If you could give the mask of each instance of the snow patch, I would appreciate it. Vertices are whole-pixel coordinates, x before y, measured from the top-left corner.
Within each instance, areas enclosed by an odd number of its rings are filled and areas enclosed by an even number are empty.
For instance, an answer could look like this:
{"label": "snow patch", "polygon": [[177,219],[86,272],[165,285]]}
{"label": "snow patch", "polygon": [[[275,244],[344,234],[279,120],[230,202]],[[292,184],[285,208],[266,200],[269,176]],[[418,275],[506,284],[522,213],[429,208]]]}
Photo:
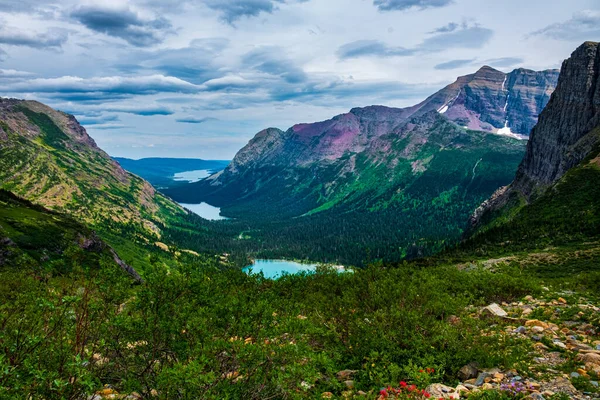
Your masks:
{"label": "snow patch", "polygon": [[459,97],[462,90],[461,88],[455,98],[445,104],[437,110],[438,113],[443,114],[447,112],[449,108],[458,98]]}
{"label": "snow patch", "polygon": [[527,140],[527,137],[519,134],[513,133],[510,127],[508,127],[508,121],[506,121],[504,128],[500,129],[495,133],[499,135],[511,137],[520,140]]}

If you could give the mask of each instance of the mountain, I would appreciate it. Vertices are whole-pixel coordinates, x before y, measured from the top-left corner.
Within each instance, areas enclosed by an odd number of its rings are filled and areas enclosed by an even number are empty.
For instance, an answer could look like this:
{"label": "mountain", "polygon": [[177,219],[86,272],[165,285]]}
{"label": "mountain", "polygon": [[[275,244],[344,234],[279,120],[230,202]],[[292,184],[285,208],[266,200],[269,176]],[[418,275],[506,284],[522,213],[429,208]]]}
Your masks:
{"label": "mountain", "polygon": [[[556,81],[557,71],[534,72],[520,69],[507,74],[485,66],[474,74],[462,77],[421,103],[409,108],[392,108],[381,106],[354,108],[347,113],[322,122],[295,125],[286,131],[270,128],[261,131],[237,154],[227,168],[198,183],[164,190],[167,195],[183,203],[205,202],[221,207],[223,214],[236,220],[249,222],[262,252],[274,256],[314,254],[315,248],[328,260],[335,259],[360,264],[370,253],[395,259],[436,251],[460,237],[466,219],[476,207],[499,187],[510,182],[525,151],[525,141],[511,132],[523,132],[535,123],[538,114],[545,105]],[[289,241],[288,254],[280,247]],[[300,243],[304,245],[302,251],[293,251]],[[308,232],[319,232],[317,239]],[[388,228],[381,230],[382,224],[390,224]],[[239,228],[242,233],[250,228]]]}
{"label": "mountain", "polygon": [[[511,184],[499,190],[475,212],[470,221],[472,231],[483,231],[504,223],[518,224],[524,222],[524,217],[539,209],[537,217],[554,215],[552,224],[562,223],[568,225],[566,219],[579,221],[577,225],[583,231],[588,224],[598,227],[598,208],[594,201],[599,197],[596,189],[600,181],[598,152],[600,154],[600,44],[593,42],[585,42],[563,63],[557,88],[531,134],[526,153]],[[557,230],[547,226],[550,221],[545,221],[543,225],[551,234]]]}
{"label": "mountain", "polygon": [[145,158],[136,160],[118,157],[113,157],[124,169],[137,175],[145,179],[155,187],[168,187],[181,184],[181,180],[175,180],[173,175],[184,172],[204,170],[208,173],[215,173],[224,169],[229,163],[229,161],[177,158]]}
{"label": "mountain", "polygon": [[12,99],[0,99],[0,187],[34,203],[55,211],[67,214],[94,230],[120,253],[132,258],[147,258],[148,251],[138,252],[133,245],[153,247],[155,242],[160,240],[166,225],[186,218],[187,213],[181,207],[156,191],[147,181],[127,172],[98,147],[72,115],[57,111],[38,102]]}
{"label": "mountain", "polygon": [[528,135],[536,123],[539,115],[546,105],[557,83],[559,70],[534,71],[520,68],[506,74],[488,66],[484,66],[474,74],[459,77],[457,81],[441,90],[413,108],[415,113],[419,113],[435,110],[446,115],[452,121],[469,129],[486,131],[510,135]]}
{"label": "mountain", "polygon": [[123,262],[112,248],[107,245],[91,230],[84,225],[63,214],[51,211],[20,198],[9,192],[0,189],[0,266],[23,267],[28,270],[33,269],[36,274],[65,274],[71,272],[78,263],[88,268],[99,268],[101,262],[115,267],[119,266],[136,281],[141,281],[139,274],[134,269]]}

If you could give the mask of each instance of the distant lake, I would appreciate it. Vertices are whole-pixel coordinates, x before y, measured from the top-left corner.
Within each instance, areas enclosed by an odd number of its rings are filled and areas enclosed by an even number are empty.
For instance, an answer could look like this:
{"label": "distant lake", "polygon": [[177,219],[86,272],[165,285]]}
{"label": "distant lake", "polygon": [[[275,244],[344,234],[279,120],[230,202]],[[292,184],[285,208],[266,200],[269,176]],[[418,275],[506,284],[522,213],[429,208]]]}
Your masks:
{"label": "distant lake", "polygon": [[193,212],[203,218],[209,220],[213,221],[220,220],[225,220],[229,218],[227,218],[220,215],[220,208],[212,206],[206,203],[192,204],[178,203],[183,207]]}
{"label": "distant lake", "polygon": [[303,264],[291,261],[279,260],[258,259],[251,265],[243,269],[244,272],[248,272],[257,273],[263,272],[265,277],[273,279],[279,277],[284,273],[293,274],[305,271],[315,271],[318,264]]}
{"label": "distant lake", "polygon": [[193,170],[191,171],[187,171],[174,174],[173,180],[178,181],[186,181],[189,183],[194,183],[206,178],[211,175],[211,170]]}

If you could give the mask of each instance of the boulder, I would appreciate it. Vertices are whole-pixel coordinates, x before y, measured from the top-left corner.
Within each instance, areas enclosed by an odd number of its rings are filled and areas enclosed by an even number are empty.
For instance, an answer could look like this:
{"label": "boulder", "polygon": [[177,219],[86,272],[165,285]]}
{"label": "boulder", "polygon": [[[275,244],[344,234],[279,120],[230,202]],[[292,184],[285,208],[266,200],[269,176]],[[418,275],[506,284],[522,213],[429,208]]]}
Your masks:
{"label": "boulder", "polygon": [[470,379],[477,378],[479,372],[477,367],[472,363],[462,367],[459,371],[457,375],[458,379],[464,382]]}
{"label": "boulder", "polygon": [[505,310],[502,309],[497,303],[493,303],[483,309],[483,312],[489,315],[502,318],[507,317],[508,315]]}
{"label": "boulder", "polygon": [[456,389],[442,384],[431,384],[424,390],[431,395],[432,398],[439,399],[460,399],[460,393],[458,393]]}

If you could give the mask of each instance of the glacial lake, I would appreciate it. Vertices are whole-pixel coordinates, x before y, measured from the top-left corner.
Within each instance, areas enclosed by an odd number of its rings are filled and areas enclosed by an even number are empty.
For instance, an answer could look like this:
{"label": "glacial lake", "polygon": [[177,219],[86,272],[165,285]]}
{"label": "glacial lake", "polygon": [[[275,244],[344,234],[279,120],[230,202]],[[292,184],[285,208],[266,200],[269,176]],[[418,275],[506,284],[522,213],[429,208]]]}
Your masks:
{"label": "glacial lake", "polygon": [[284,273],[293,274],[305,271],[315,271],[318,264],[303,264],[291,261],[282,260],[278,260],[256,259],[253,264],[243,269],[243,271],[249,273],[251,269],[252,273],[261,273],[262,272],[266,278],[274,279],[280,277]]}
{"label": "glacial lake", "polygon": [[183,207],[193,212],[203,218],[211,221],[224,220],[229,219],[220,215],[220,211],[221,211],[219,207],[215,207],[206,203],[194,204],[178,203]]}
{"label": "glacial lake", "polygon": [[173,180],[182,182],[184,181],[190,183],[194,183],[206,178],[211,175],[211,170],[193,170],[191,171],[187,171],[174,174]]}

